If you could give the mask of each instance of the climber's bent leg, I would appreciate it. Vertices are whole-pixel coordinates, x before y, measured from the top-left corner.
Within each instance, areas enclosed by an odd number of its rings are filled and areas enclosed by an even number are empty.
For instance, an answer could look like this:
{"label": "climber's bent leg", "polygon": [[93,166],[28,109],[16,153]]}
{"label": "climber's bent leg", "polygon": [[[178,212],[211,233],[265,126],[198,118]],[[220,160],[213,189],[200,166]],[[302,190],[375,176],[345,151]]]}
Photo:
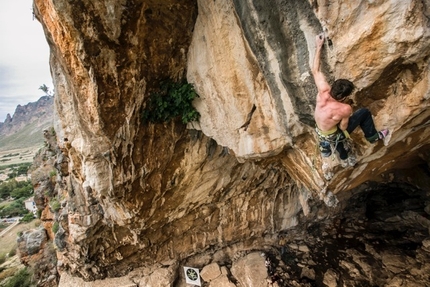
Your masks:
{"label": "climber's bent leg", "polygon": [[360,126],[363,131],[365,136],[368,141],[372,143],[378,140],[379,136],[377,131],[374,125],[374,122],[372,116],[370,112],[367,108],[361,108],[352,114],[349,120],[347,129],[348,133],[352,133],[353,129],[354,131],[357,126]]}

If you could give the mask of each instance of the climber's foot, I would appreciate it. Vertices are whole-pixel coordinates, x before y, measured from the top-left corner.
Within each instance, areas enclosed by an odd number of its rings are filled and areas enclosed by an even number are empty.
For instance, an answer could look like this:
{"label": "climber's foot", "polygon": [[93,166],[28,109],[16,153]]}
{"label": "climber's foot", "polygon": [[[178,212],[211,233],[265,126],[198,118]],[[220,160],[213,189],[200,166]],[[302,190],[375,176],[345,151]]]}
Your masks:
{"label": "climber's foot", "polygon": [[383,139],[387,137],[389,133],[389,130],[388,129],[384,129],[378,132],[379,139]]}
{"label": "climber's foot", "polygon": [[342,168],[347,168],[345,167],[351,166],[351,167],[355,166],[355,165],[357,161],[356,162],[356,157],[353,155],[349,155],[347,159],[341,160],[340,161]]}
{"label": "climber's foot", "polygon": [[382,139],[385,146],[388,146],[389,140],[390,142],[391,136],[392,134],[390,133],[388,129],[384,129],[378,132],[379,139]]}
{"label": "climber's foot", "polygon": [[341,166],[343,168],[349,167],[348,166],[348,159],[343,159],[345,160],[340,160]]}
{"label": "climber's foot", "polygon": [[348,165],[352,167],[355,166],[357,161],[355,156],[353,155],[349,155],[348,159],[347,157]]}

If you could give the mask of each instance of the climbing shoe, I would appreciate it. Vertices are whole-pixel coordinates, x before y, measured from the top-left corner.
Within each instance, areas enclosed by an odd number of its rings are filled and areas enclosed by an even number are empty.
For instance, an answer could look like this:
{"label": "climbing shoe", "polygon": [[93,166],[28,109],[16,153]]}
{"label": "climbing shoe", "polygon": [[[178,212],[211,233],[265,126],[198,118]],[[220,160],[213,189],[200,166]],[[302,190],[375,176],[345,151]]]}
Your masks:
{"label": "climbing shoe", "polygon": [[389,134],[389,130],[388,129],[384,129],[380,131],[379,130],[378,135],[379,139],[384,139]]}
{"label": "climbing shoe", "polygon": [[349,155],[347,159],[341,160],[340,161],[342,167],[345,168],[349,166],[354,167],[352,166],[356,166],[355,165],[357,161],[356,162],[356,157],[353,155]]}
{"label": "climbing shoe", "polygon": [[341,166],[343,168],[349,167],[348,166],[348,159],[344,159],[346,160],[340,160]]}
{"label": "climbing shoe", "polygon": [[355,156],[353,155],[349,155],[348,159],[347,157],[348,165],[352,167],[355,166],[357,161]]}

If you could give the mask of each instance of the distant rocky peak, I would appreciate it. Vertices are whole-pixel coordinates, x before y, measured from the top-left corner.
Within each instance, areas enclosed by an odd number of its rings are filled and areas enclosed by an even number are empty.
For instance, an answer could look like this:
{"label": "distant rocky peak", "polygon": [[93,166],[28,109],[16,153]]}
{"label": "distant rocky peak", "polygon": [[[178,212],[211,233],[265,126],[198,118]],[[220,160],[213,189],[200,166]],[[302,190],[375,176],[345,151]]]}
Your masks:
{"label": "distant rocky peak", "polygon": [[5,136],[11,135],[31,123],[36,122],[43,124],[47,122],[52,122],[53,118],[54,100],[54,96],[45,95],[35,102],[31,102],[25,105],[19,105],[17,106],[13,115],[7,114],[6,118],[4,123],[0,123],[0,135]]}
{"label": "distant rocky peak", "polygon": [[8,113],[5,120],[4,124],[10,123],[12,120],[12,118],[10,114]]}

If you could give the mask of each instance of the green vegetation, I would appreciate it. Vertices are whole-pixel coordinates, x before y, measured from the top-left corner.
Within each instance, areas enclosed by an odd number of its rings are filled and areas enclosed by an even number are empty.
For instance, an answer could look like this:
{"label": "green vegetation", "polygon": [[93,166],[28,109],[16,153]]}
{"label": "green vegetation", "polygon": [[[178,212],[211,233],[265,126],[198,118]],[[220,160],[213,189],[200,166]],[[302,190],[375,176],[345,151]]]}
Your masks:
{"label": "green vegetation", "polygon": [[21,220],[21,222],[23,222],[27,223],[33,221],[35,218],[34,214],[31,212],[27,212],[29,213],[25,214]]}
{"label": "green vegetation", "polygon": [[22,269],[18,272],[11,278],[8,280],[4,286],[5,287],[27,287],[32,286],[32,275],[28,269],[27,268],[23,268],[25,269]]}
{"label": "green vegetation", "polygon": [[[12,169],[16,169],[18,165],[24,164],[28,166],[31,166],[33,160],[34,154],[35,151],[23,151],[18,154],[11,157],[4,157],[5,153],[5,152],[0,151],[0,173],[6,174],[12,167]],[[0,143],[1,141],[3,139],[0,139]],[[1,142],[0,145],[1,147]]]}
{"label": "green vegetation", "polygon": [[11,197],[15,199],[13,202],[3,203],[0,206],[0,217],[7,217],[20,216],[29,213],[25,207],[24,202],[25,199],[30,197],[33,193],[33,188],[31,182],[27,181],[18,182],[14,179],[8,181],[0,183],[0,199],[5,200]]}
{"label": "green vegetation", "polygon": [[33,187],[30,181],[19,181],[19,182],[14,179],[4,182],[0,183],[0,199],[4,200],[9,198],[10,197],[17,199],[25,199],[29,197],[33,194]]}
{"label": "green vegetation", "polygon": [[5,171],[10,170],[8,176],[11,178],[21,175],[27,175],[28,171],[33,163],[26,163],[10,164],[8,165],[0,166],[0,171]]}
{"label": "green vegetation", "polygon": [[30,163],[22,163],[20,164],[16,164],[10,165],[10,167],[12,170],[11,174],[10,172],[9,174],[9,178],[13,178],[22,175],[27,175],[28,171],[32,164]]}
{"label": "green vegetation", "polygon": [[9,153],[11,154],[3,155],[2,158],[11,157],[17,156],[20,154],[18,153],[13,153],[15,154]]}
{"label": "green vegetation", "polygon": [[49,94],[49,88],[50,87],[46,86],[46,84],[44,84],[40,86],[39,89],[39,90],[43,90],[42,91],[46,93],[44,94]]}
{"label": "green vegetation", "polygon": [[54,234],[58,232],[57,231],[59,230],[59,223],[56,221],[55,221],[52,227],[52,230]]}
{"label": "green vegetation", "polygon": [[61,206],[60,202],[55,198],[52,198],[49,203],[49,205],[52,211],[54,212],[58,212],[60,210]]}
{"label": "green vegetation", "polygon": [[198,96],[193,87],[193,86],[185,81],[179,82],[174,82],[169,80],[161,83],[159,91],[151,94],[147,105],[142,114],[142,119],[146,122],[158,123],[167,122],[180,117],[183,123],[199,120],[200,115],[192,105],[192,101]]}
{"label": "green vegetation", "polygon": [[8,257],[12,257],[16,255],[17,251],[17,245],[15,245],[11,250],[8,255]]}
{"label": "green vegetation", "polygon": [[14,201],[9,205],[8,205],[5,207],[1,207],[0,210],[0,217],[11,217],[20,216],[27,213],[29,211],[25,208],[23,200],[19,199]]}
{"label": "green vegetation", "polygon": [[47,86],[45,85],[47,84],[44,84],[40,86],[39,89],[40,90],[44,92],[47,96],[51,96],[54,95],[54,92],[49,90],[51,89]]}

